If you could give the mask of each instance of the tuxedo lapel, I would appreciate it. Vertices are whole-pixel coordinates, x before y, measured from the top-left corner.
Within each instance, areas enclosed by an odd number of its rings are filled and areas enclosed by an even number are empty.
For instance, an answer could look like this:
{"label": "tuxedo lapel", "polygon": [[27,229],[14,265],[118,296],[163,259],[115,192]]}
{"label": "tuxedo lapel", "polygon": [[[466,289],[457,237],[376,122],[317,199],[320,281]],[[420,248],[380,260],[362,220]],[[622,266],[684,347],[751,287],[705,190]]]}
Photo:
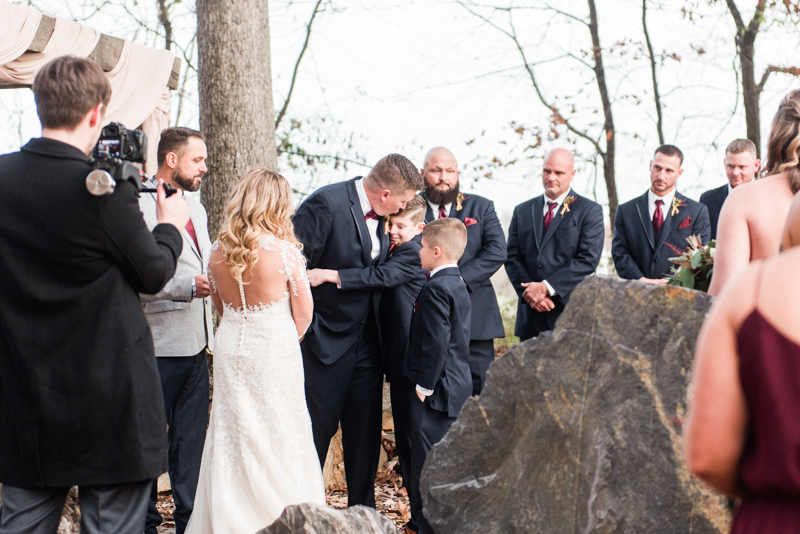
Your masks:
{"label": "tuxedo lapel", "polygon": [[[426,212],[425,223],[427,224],[435,220],[436,220],[434,213],[426,198]],[[424,195],[423,198],[425,198]]]}
{"label": "tuxedo lapel", "polygon": [[[564,208],[563,204],[558,207],[553,219],[542,240],[541,247],[543,248],[554,233],[557,229],[563,219],[562,212],[564,212]],[[567,199],[572,192],[571,188],[567,195]],[[543,196],[542,205],[542,210],[544,203],[544,198]],[[543,216],[542,218],[542,225],[543,223]]]}
{"label": "tuxedo lapel", "polygon": [[350,210],[356,225],[358,236],[362,250],[362,261],[368,266],[371,262],[371,241],[369,237],[369,231],[365,221],[365,216],[361,207],[354,180],[348,182],[348,190],[349,198],[352,204]]}
{"label": "tuxedo lapel", "polygon": [[379,263],[383,263],[388,259],[389,255],[390,241],[387,230],[387,219],[381,216],[378,222],[378,236],[376,236],[380,242],[380,248]]}
{"label": "tuxedo lapel", "polygon": [[655,242],[654,233],[651,220],[649,215],[648,194],[647,192],[637,201],[636,205],[640,220],[645,234],[651,247],[655,250]]}
{"label": "tuxedo lapel", "polygon": [[533,200],[532,211],[531,213],[534,238],[537,246],[537,250],[541,250],[541,247],[543,223],[544,195],[542,195]]}

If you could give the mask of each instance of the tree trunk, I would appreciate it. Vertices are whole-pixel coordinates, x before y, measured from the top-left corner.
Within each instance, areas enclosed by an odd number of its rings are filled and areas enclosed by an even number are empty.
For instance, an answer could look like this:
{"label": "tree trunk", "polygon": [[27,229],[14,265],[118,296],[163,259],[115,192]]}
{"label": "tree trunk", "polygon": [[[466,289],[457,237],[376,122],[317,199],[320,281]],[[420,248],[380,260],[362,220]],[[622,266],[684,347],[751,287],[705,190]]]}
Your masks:
{"label": "tree trunk", "polygon": [[268,4],[268,0],[197,0],[197,32],[199,59],[198,73],[200,106],[200,127],[205,136],[208,149],[208,178],[204,181],[201,198],[209,217],[209,231],[213,241],[225,219],[227,202],[231,189],[245,173],[254,168],[265,167],[274,171],[277,165],[274,110],[271,73]]}
{"label": "tree trunk", "polygon": [[602,155],[603,159],[603,171],[608,195],[609,217],[610,226],[613,232],[615,221],[615,215],[618,204],[617,190],[615,180],[615,130],[610,99],[606,83],[599,34],[597,12],[594,0],[588,0],[590,12],[590,19],[589,28],[591,35],[593,47],[594,69],[603,107],[605,121],[604,126],[606,137],[606,149]]}

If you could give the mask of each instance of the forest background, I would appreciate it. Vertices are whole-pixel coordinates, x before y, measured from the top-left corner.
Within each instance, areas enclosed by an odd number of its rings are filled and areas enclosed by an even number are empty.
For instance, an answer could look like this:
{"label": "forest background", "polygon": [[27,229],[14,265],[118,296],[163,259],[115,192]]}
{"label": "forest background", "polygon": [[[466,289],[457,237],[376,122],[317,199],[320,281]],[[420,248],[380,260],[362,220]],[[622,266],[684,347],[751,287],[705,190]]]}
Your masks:
{"label": "forest background", "polygon": [[[279,171],[289,179],[300,200],[319,186],[364,173],[384,154],[399,151],[420,166],[426,150],[442,144],[452,150],[460,162],[462,189],[493,199],[505,227],[516,204],[543,193],[540,176],[543,154],[554,147],[566,147],[576,153],[578,171],[572,188],[604,205],[609,233],[616,205],[642,194],[649,186],[648,162],[659,143],[679,145],[686,157],[678,189],[691,198],[726,182],[722,163],[725,146],[736,137],[751,137],[764,150],[772,117],[782,96],[800,85],[800,0],[406,0],[270,0],[268,6],[273,87],[263,88],[274,97]],[[194,0],[28,0],[19,2],[47,14],[73,20],[102,32],[153,47],[170,48],[182,61],[182,76],[171,102],[171,124],[199,128],[201,115],[198,85],[198,19]],[[40,133],[32,93],[26,89],[0,91],[0,153],[11,152]],[[257,134],[242,130],[236,140],[245,147]],[[213,13],[214,0],[206,0],[207,9]],[[507,286],[499,291],[513,301]],[[267,6],[267,0],[243,2]]]}

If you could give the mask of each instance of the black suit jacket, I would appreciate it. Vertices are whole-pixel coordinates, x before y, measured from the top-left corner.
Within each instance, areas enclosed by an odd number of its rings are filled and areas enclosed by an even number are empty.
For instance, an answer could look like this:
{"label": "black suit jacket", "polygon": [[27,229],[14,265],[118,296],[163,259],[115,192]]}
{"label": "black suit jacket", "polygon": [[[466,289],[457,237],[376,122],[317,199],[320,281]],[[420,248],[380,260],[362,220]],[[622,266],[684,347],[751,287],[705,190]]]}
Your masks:
{"label": "black suit jacket", "polygon": [[654,279],[659,279],[668,275],[673,264],[668,259],[679,255],[672,247],[681,250],[686,249],[688,245],[686,238],[694,234],[700,235],[704,244],[710,240],[710,225],[707,207],[676,192],[675,198],[686,202],[686,206],[681,207],[676,215],[672,216],[672,206],[667,206],[667,216],[658,235],[654,235],[648,204],[648,193],[619,206],[616,213],[615,227],[612,245],[612,253],[616,270],[620,277],[634,280],[642,277]]}
{"label": "black suit jacket", "polygon": [[700,198],[700,202],[708,207],[711,229],[711,234],[710,239],[716,239],[718,222],[721,210],[724,203],[727,198],[729,191],[728,183],[721,187],[710,190],[703,193]]}
{"label": "black suit jacket", "polygon": [[456,417],[466,401],[472,394],[473,384],[468,360],[470,349],[471,302],[466,283],[461,277],[458,268],[453,267],[441,270],[431,277],[420,292],[411,325],[411,370],[417,374],[411,381],[434,392],[428,399],[431,408],[447,413],[449,417]]}
{"label": "black suit jacket", "polygon": [[425,272],[422,268],[419,253],[421,246],[421,236],[417,235],[411,240],[391,250],[386,263],[364,269],[350,269],[338,270],[343,291],[362,290],[367,289],[382,290],[379,312],[379,323],[383,348],[384,366],[387,381],[391,381],[401,376],[411,376],[408,361],[409,337],[411,321],[415,302],[420,291],[426,280]]}
{"label": "black suit jacket", "polygon": [[182,247],[182,236],[173,225],[158,225],[150,233],[139,208],[136,186],[129,182],[119,183],[113,195],[96,197],[86,192],[85,179],[91,169],[84,154],[75,147],[50,139],[33,139],[19,152],[0,156],[0,482],[14,486],[28,487],[117,484],[155,478],[166,470],[166,424],[162,394],[152,336],[137,293],[155,294],[172,278]]}
{"label": "black suit jacket", "polygon": [[[321,268],[340,271],[351,269],[361,270],[384,262],[388,253],[389,239],[385,232],[385,218],[379,217],[376,237],[381,243],[379,256],[374,263],[370,255],[372,245],[354,182],[361,176],[350,180],[322,187],[309,196],[299,207],[293,219],[296,234],[302,243],[308,269]],[[329,364],[338,360],[354,343],[371,313],[376,323],[381,293],[371,288],[340,290],[335,284],[325,283],[311,289],[314,302],[314,317],[302,343],[303,349],[312,353],[324,363]],[[343,287],[357,276],[351,275],[342,279]]]}
{"label": "black suit jacket", "polygon": [[[490,279],[506,260],[506,244],[504,234],[492,201],[476,195],[465,195],[461,211],[457,210],[457,203],[453,203],[448,216],[463,221],[467,228],[467,244],[463,254],[458,263],[461,275],[469,286],[473,313],[471,329],[472,340],[486,340],[505,337],[505,333],[495,292]],[[428,204],[425,223],[435,220],[435,215]]]}
{"label": "black suit jacket", "polygon": [[[548,230],[544,230],[544,195],[532,199],[517,206],[514,211],[509,229],[508,246],[508,259],[505,265],[507,274],[519,297],[515,335],[525,339],[537,336],[540,332],[553,329],[556,320],[568,302],[571,291],[585,278],[596,271],[602,253],[604,238],[603,212],[600,205],[569,190],[569,195],[576,198],[562,216],[563,206],[556,212]],[[546,280],[557,293],[552,299],[555,305],[553,310],[543,313],[535,311],[522,299],[523,283]]]}

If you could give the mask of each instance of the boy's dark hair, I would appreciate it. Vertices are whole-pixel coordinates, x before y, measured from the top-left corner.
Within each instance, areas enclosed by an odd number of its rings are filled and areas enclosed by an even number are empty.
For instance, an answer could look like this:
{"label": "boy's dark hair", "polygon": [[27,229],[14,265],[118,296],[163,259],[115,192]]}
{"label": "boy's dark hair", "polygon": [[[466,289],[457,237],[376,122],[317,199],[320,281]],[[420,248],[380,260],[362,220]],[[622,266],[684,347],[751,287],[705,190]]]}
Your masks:
{"label": "boy's dark hair", "polygon": [[36,75],[32,87],[41,124],[44,128],[74,131],[88,112],[102,102],[107,108],[111,95],[111,86],[101,68],[91,60],[72,56],[64,56],[55,59],[44,66]]}
{"label": "boy's dark hair", "polygon": [[427,209],[427,203],[421,195],[416,195],[407,203],[405,208],[390,217],[399,217],[397,216],[407,217],[414,225],[424,222]]}
{"label": "boy's dark hair", "polygon": [[673,145],[669,145],[665,144],[657,148],[654,155],[660,153],[666,156],[671,157],[675,156],[679,157],[680,163],[682,165],[684,158],[683,154],[679,148]]}
{"label": "boy's dark hair", "polygon": [[460,259],[467,244],[467,232],[466,227],[463,222],[456,218],[441,218],[427,224],[422,232],[422,236],[429,248],[439,247],[447,258],[457,261]]}
{"label": "boy's dark hair", "polygon": [[174,153],[180,158],[188,144],[189,139],[193,137],[205,141],[203,134],[199,131],[184,127],[170,127],[162,131],[157,150],[157,164],[159,168],[164,164],[166,157],[170,152]]}

